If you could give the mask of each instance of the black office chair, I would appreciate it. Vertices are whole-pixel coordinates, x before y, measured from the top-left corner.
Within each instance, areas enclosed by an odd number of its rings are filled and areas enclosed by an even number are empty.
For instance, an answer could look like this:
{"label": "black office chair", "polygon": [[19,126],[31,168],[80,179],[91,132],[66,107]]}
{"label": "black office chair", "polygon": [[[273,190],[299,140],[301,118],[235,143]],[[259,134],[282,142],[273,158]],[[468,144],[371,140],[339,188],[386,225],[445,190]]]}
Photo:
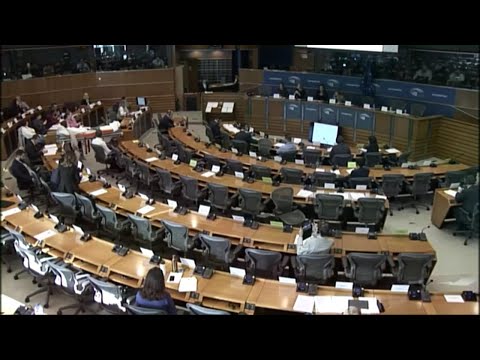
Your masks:
{"label": "black office chair", "polygon": [[262,202],[262,193],[254,190],[239,188],[239,202],[238,204],[242,212],[255,218],[264,209],[264,205]]}
{"label": "black office chair", "polygon": [[356,177],[354,178],[350,178],[348,181],[349,188],[354,189],[359,185],[362,185],[367,186],[367,189],[371,189],[372,187],[372,179],[369,177]]}
{"label": "black office chair", "polygon": [[245,257],[247,273],[249,273],[258,277],[262,277],[277,280],[279,275],[281,275],[284,268],[287,264],[289,259],[288,256],[285,256],[282,262],[282,255],[281,253],[265,250],[246,248],[245,251]]}
{"label": "black office chair", "polygon": [[210,143],[213,144],[217,143],[217,142],[211,129],[210,126],[206,125],[205,126],[205,133],[207,137],[208,138]]}
{"label": "black office chair", "polygon": [[164,310],[152,308],[144,307],[136,305],[135,301],[136,295],[133,295],[128,298],[127,298],[125,303],[124,305],[127,311],[128,316],[129,315],[168,315],[168,312]]}
{"label": "black office chair", "polygon": [[314,209],[319,219],[331,221],[341,221],[343,213],[344,207],[344,200],[343,196],[339,195],[334,195],[316,194],[315,196]]}
{"label": "black office chair", "polygon": [[207,169],[211,170],[212,166],[216,165],[217,166],[221,167],[222,165],[219,158],[216,157],[216,156],[205,154],[204,157],[205,164]]}
{"label": "black office chair", "polygon": [[273,145],[271,140],[269,139],[264,139],[266,138],[258,140],[257,154],[260,156],[267,158],[271,157],[270,156],[270,153],[272,149]]}
{"label": "black office chair", "polygon": [[423,104],[416,103],[412,103],[410,106],[410,111],[411,115],[418,117],[423,117],[426,110],[426,106]]}
{"label": "black office chair", "polygon": [[249,154],[249,146],[247,142],[242,140],[231,140],[231,147],[237,149],[238,153],[243,154]]}
{"label": "black office chair", "polygon": [[271,178],[272,175],[271,170],[270,168],[265,166],[259,165],[251,165],[251,171],[253,172],[255,179],[263,180],[261,179],[263,178]]}
{"label": "black office chair", "polygon": [[52,210],[53,214],[59,217],[59,219],[63,224],[67,219],[69,224],[75,223],[75,221],[79,212],[77,208],[77,202],[76,197],[72,194],[66,193],[52,192],[51,195],[53,199],[58,206],[58,207]]}
{"label": "black office chair", "polygon": [[98,303],[101,307],[103,309],[110,313],[120,315],[125,315],[127,310],[125,306],[126,300],[133,294],[134,290],[125,286],[122,286],[98,279],[90,275],[89,274],[88,278],[94,290],[94,301]]}
{"label": "black office chair", "polygon": [[291,257],[292,265],[297,281],[319,284],[324,284],[334,277],[335,273],[335,259],[333,254],[313,254],[311,255],[300,255]]}
{"label": "black office chair", "polygon": [[299,169],[289,168],[281,168],[280,173],[282,177],[282,182],[289,184],[303,184],[303,171]]}
{"label": "black office chair", "polygon": [[339,155],[335,155],[332,160],[332,164],[341,167],[347,167],[347,163],[351,161],[352,161],[353,155],[349,154],[337,154]]}
{"label": "black office chair", "polygon": [[125,235],[129,232],[130,228],[130,221],[126,219],[118,219],[116,212],[109,208],[104,207],[100,205],[96,205],[97,211],[101,217],[100,222],[100,233],[102,236],[106,236],[110,238],[116,242],[120,239],[121,235]]}
{"label": "black office chair", "polygon": [[226,159],[226,167],[225,172],[231,175],[233,175],[236,173],[234,172],[239,172],[243,173],[243,171],[244,171],[242,162],[241,162],[237,160]]}
{"label": "black office chair", "polygon": [[171,174],[169,171],[158,168],[155,169],[158,181],[158,185],[163,196],[171,199],[179,194],[181,190],[181,183],[178,181],[173,181]]}
{"label": "black office chair", "polygon": [[[405,180],[404,175],[400,174],[386,174],[382,176],[382,184],[381,188],[383,193],[388,199],[392,199],[398,196],[402,190],[403,185]],[[391,217],[393,215],[391,203],[390,204],[389,210]],[[403,206],[399,206],[399,210],[403,210]]]}
{"label": "black office chair", "polygon": [[370,224],[374,224],[378,228],[380,227],[380,223],[383,217],[385,210],[385,200],[381,199],[369,198],[364,197],[358,199],[358,207],[355,208],[355,214],[359,222],[366,225]]}
{"label": "black office chair", "polygon": [[203,251],[202,253],[204,265],[208,266],[217,267],[225,271],[228,271],[228,268],[235,259],[241,249],[243,248],[242,245],[237,246],[232,249],[232,245],[230,240],[221,237],[217,237],[211,236],[204,234],[200,234],[199,237]]}
{"label": "black office chair", "polygon": [[139,243],[141,247],[147,248],[152,250],[156,252],[160,250],[161,241],[164,237],[164,233],[163,229],[156,228],[155,231],[152,227],[151,223],[148,219],[144,218],[134,215],[129,214],[128,219],[130,222],[133,237],[135,241]]}
{"label": "black office chair", "polygon": [[187,308],[191,313],[193,315],[230,315],[230,313],[226,311],[208,308],[198,305],[190,303],[185,304]]}
{"label": "black office chair", "polygon": [[322,161],[321,151],[319,150],[309,149],[305,149],[303,150],[303,154],[304,164],[307,165],[316,166],[316,165],[321,163]]}
{"label": "black office chair", "polygon": [[296,151],[292,151],[290,152],[285,152],[278,154],[282,159],[282,161],[291,162],[295,162],[297,153]]}
{"label": "black office chair", "polygon": [[[135,161],[138,174],[139,185],[141,184],[145,189],[146,187],[149,197],[153,197],[152,183],[156,180],[154,176],[153,177],[148,166],[144,163],[140,161]],[[138,186],[137,187],[137,192],[140,187]]]}
{"label": "black office chair", "polygon": [[198,180],[188,176],[180,176],[180,181],[182,185],[182,194],[185,200],[190,201],[197,207],[199,202],[203,200],[205,196],[205,192],[200,190],[199,191]]}
{"label": "black office chair", "polygon": [[207,184],[208,190],[208,201],[212,207],[224,213],[231,207],[232,200],[229,197],[228,187],[220,184],[209,183]]}
{"label": "black office chair", "polygon": [[293,189],[286,187],[282,187],[274,190],[271,195],[271,199],[275,205],[274,214],[280,218],[285,224],[292,226],[297,226],[303,223],[306,218],[303,212],[299,210],[294,206],[293,199]]}
{"label": "black office chair", "polygon": [[182,252],[184,257],[186,257],[187,252],[193,248],[194,244],[194,240],[189,237],[188,228],[183,225],[171,221],[165,220],[160,220],[165,229],[165,235],[163,241],[167,243],[168,247],[177,251]]}
{"label": "black office chair", "polygon": [[431,273],[433,266],[434,255],[430,254],[414,253],[401,253],[397,255],[398,267],[394,267],[392,272],[395,277],[397,282],[401,284],[418,284],[425,285]]}
{"label": "black office chair", "polygon": [[350,253],[346,256],[342,257],[342,261],[346,277],[352,280],[356,284],[363,286],[370,286],[374,287],[381,278],[384,270],[387,259],[386,255],[382,254],[366,253]]}
{"label": "black office chair", "polygon": [[449,171],[445,173],[445,179],[444,186],[449,188],[451,184],[458,183],[464,183],[467,174],[466,172],[462,170],[463,171]]}
{"label": "black office chair", "polygon": [[467,245],[469,239],[475,234],[479,235],[479,203],[477,202],[474,209],[473,213],[469,213],[461,207],[458,207],[456,210],[462,213],[466,221],[466,226],[469,227],[465,230],[458,230],[452,233],[455,236],[461,234],[465,234],[466,236],[464,243],[464,245]]}
{"label": "black office chair", "polygon": [[420,203],[418,201],[418,197],[427,195],[431,189],[430,188],[431,183],[433,175],[433,173],[417,173],[419,174],[414,174],[413,183],[407,185],[407,190],[413,197],[413,201],[411,204],[415,209],[417,214],[419,214],[418,207],[423,205],[427,211],[431,209],[428,204]]}
{"label": "black office chair", "polygon": [[159,144],[160,144],[163,151],[165,152],[166,156],[170,157],[173,155],[172,154],[176,152],[176,148],[175,144],[171,142],[168,136],[164,135],[163,135],[159,133]]}
{"label": "black office chair", "polygon": [[406,107],[407,103],[405,101],[395,100],[391,100],[390,102],[390,106],[395,110],[402,110],[402,111],[406,109]]}
{"label": "black office chair", "polygon": [[368,152],[364,154],[365,160],[365,162],[366,166],[372,168],[376,165],[382,164],[382,154],[379,152]]}
{"label": "black office chair", "polygon": [[87,221],[88,223],[93,225],[95,231],[98,230],[100,223],[102,219],[96,208],[95,203],[91,199],[77,193],[75,193],[75,196],[80,209],[80,214],[83,220]]}
{"label": "black office chair", "polygon": [[189,150],[184,148],[183,144],[179,141],[178,140],[174,140],[174,144],[175,144],[178,157],[179,160],[184,163],[189,164],[193,156],[193,152]]}
{"label": "black office chair", "polygon": [[99,170],[97,171],[97,175],[108,174],[112,173],[108,165],[110,165],[110,160],[105,154],[104,148],[98,145],[92,144],[91,145],[91,146],[94,151],[95,157],[95,161],[98,163],[106,165],[104,170]]}
{"label": "black office chair", "polygon": [[313,180],[314,185],[321,187],[325,187],[325,183],[331,183],[335,184],[335,182],[337,178],[336,174],[328,172],[314,172],[312,182]]}

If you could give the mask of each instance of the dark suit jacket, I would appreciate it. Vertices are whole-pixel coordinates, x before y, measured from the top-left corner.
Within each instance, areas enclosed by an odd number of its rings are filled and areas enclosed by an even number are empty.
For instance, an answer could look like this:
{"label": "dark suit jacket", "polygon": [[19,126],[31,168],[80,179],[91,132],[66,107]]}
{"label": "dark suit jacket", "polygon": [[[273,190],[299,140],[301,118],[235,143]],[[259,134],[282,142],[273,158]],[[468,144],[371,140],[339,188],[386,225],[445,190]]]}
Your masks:
{"label": "dark suit jacket", "polygon": [[80,181],[80,177],[79,172],[75,163],[75,165],[68,167],[62,166],[64,165],[59,165],[58,170],[59,168],[59,176],[60,180],[57,189],[58,192],[64,192],[73,194],[76,190],[78,193],[78,185]]}
{"label": "dark suit jacket", "polygon": [[368,151],[366,152],[379,152],[379,149],[378,144],[370,144],[370,143],[364,148]]}
{"label": "dark suit jacket", "polygon": [[47,131],[44,124],[42,119],[34,119],[31,124],[31,127],[35,130],[37,134],[42,134],[42,135],[46,134]]}
{"label": "dark suit jacket", "polygon": [[210,123],[210,127],[215,138],[218,139],[220,138],[221,139],[222,137],[219,124],[215,121],[213,121]]}
{"label": "dark suit jacket", "polygon": [[460,203],[462,203],[462,208],[469,213],[472,214],[476,203],[479,201],[479,185],[475,184],[466,189],[461,192],[456,194],[455,200]]}
{"label": "dark suit jacket", "polygon": [[361,167],[357,169],[355,169],[353,170],[350,175],[350,178],[367,177],[369,176],[369,168],[367,167]]}
{"label": "dark suit jacket", "polygon": [[315,99],[317,100],[321,100],[327,102],[329,101],[329,99],[328,95],[324,90],[323,95],[320,95],[320,91],[318,90],[316,94],[316,95]]}
{"label": "dark suit jacket", "polygon": [[280,90],[278,92],[280,96],[284,98],[288,98],[289,97],[289,93],[287,89],[285,88],[282,90],[278,89]]}
{"label": "dark suit jacket", "polygon": [[168,130],[168,129],[174,127],[174,123],[172,119],[171,119],[166,115],[164,115],[159,122],[159,129],[163,132],[169,131]]}
{"label": "dark suit jacket", "polygon": [[297,88],[294,93],[295,99],[301,99],[306,100],[306,98],[307,98],[305,89],[302,89],[300,92]]}
{"label": "dark suit jacket", "polygon": [[31,139],[29,139],[25,141],[25,151],[27,154],[28,158],[30,161],[31,165],[39,165],[43,164],[42,157],[42,151],[38,149],[38,147],[33,143]]}
{"label": "dark suit jacket", "polygon": [[89,104],[87,104],[87,103],[86,99],[82,99],[81,101],[81,105],[86,105],[92,104],[93,102],[93,101],[89,99]]}
{"label": "dark suit jacket", "polygon": [[251,133],[244,131],[239,131],[234,137],[235,140],[241,140],[247,142],[249,145],[252,141],[252,137]]}
{"label": "dark suit jacket", "polygon": [[343,143],[344,144],[338,144],[334,146],[333,147],[330,153],[330,159],[334,159],[332,158],[336,155],[347,154],[351,154],[350,148],[347,144]]}
{"label": "dark suit jacket", "polygon": [[33,184],[32,178],[29,172],[26,167],[28,165],[26,165],[19,161],[15,159],[14,160],[10,168],[10,172],[16,179],[19,190],[28,190]]}

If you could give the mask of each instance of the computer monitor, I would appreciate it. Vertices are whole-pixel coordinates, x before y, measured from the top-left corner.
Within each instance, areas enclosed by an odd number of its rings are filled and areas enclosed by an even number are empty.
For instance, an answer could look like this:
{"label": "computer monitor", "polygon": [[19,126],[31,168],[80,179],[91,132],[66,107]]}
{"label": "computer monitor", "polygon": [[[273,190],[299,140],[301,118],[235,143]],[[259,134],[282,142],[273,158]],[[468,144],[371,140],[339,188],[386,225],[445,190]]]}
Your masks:
{"label": "computer monitor", "polygon": [[138,106],[147,106],[147,98],[145,97],[136,97],[136,102]]}
{"label": "computer monitor", "polygon": [[311,137],[310,141],[314,143],[318,143],[328,145],[335,145],[338,134],[338,126],[334,125],[326,124],[315,122],[313,124],[313,128],[311,132]]}
{"label": "computer monitor", "polygon": [[312,224],[310,223],[308,224],[303,226],[303,240],[304,240],[312,236]]}

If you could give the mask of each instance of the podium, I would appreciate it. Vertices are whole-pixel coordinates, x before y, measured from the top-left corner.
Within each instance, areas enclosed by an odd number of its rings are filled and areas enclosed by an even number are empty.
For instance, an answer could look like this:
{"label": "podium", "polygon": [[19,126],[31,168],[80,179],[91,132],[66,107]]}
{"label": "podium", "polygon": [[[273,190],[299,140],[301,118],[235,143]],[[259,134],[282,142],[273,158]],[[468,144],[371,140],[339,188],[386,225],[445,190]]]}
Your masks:
{"label": "podium", "polygon": [[224,121],[235,121],[235,117],[234,110],[235,102],[208,102],[205,109],[205,116],[206,120],[210,121],[211,119],[220,118]]}

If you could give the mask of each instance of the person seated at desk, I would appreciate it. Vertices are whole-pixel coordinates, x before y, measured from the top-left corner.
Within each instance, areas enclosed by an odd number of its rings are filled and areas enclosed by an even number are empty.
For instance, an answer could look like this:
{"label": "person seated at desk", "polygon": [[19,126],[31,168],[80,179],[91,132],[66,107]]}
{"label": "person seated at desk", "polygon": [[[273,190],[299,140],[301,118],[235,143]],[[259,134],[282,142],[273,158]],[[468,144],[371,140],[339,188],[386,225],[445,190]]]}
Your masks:
{"label": "person seated at desk", "polygon": [[333,96],[333,99],[334,97],[336,103],[341,104],[345,103],[345,97],[341,92],[337,91],[336,91]]}
{"label": "person seated at desk", "polygon": [[13,116],[15,116],[19,114],[21,114],[26,111],[30,108],[26,102],[22,101],[20,96],[16,96],[12,103],[10,107],[10,111]]}
{"label": "person seated at desk", "polygon": [[87,62],[83,59],[81,59],[79,63],[76,66],[77,71],[80,73],[88,72],[90,71],[90,67]]}
{"label": "person seated at desk", "polygon": [[329,101],[329,97],[327,92],[323,84],[321,84],[319,85],[319,89],[316,93],[315,100],[324,101],[322,102],[327,102]]}
{"label": "person seated at desk", "polygon": [[379,148],[376,137],[372,135],[368,138],[369,141],[368,145],[364,148],[368,151],[365,152],[379,152]]}
{"label": "person seated at desk", "polygon": [[43,145],[40,140],[38,135],[36,133],[31,139],[27,139],[25,142],[25,151],[29,160],[29,161],[32,166],[38,165],[42,165],[43,163],[42,157],[43,153]]}
{"label": "person seated at desk", "polygon": [[47,131],[45,124],[46,124],[46,120],[44,121],[41,114],[39,114],[31,121],[31,125],[37,134],[44,135],[48,132]]}
{"label": "person seated at desk", "polygon": [[11,174],[16,178],[17,184],[19,190],[29,190],[34,185],[32,178],[28,169],[30,169],[28,165],[25,163],[27,159],[25,151],[21,149],[18,149],[15,155],[15,158],[12,163],[9,170]]}
{"label": "person seated at desk", "polygon": [[242,128],[236,135],[235,133],[234,139],[237,140],[245,141],[250,146],[253,140],[252,138],[252,134],[249,132],[244,128]]}
{"label": "person seated at desk", "polygon": [[92,141],[92,145],[95,145],[101,147],[104,151],[105,157],[107,157],[111,152],[110,148],[109,148],[104,140],[103,141],[102,135],[102,131],[99,129],[97,129],[96,132],[96,136]]}
{"label": "person seated at desk", "polygon": [[465,78],[464,74],[460,72],[460,69],[456,69],[453,73],[451,73],[448,80],[447,81],[447,86],[458,86],[462,84],[465,80]]}
{"label": "person seated at desk", "polygon": [[295,99],[305,100],[307,99],[306,92],[301,83],[299,83],[296,88],[294,94]]}
{"label": "person seated at desk", "polygon": [[276,151],[279,156],[286,153],[296,152],[297,151],[297,147],[292,141],[292,139],[290,135],[285,135],[285,144],[277,149]]}
{"label": "person seated at desk", "polygon": [[66,123],[69,128],[79,128],[81,124],[81,123],[76,120],[76,117],[77,115],[73,113],[69,110],[67,110],[66,119]]}
{"label": "person seated at desk", "polygon": [[85,128],[76,127],[78,128],[72,127],[67,127],[67,123],[66,120],[62,120],[59,124],[56,133],[57,138],[65,137],[69,137],[71,141],[72,148],[80,153],[80,159],[84,161],[84,156],[82,151],[81,142],[82,141],[78,141],[76,135],[85,132]]}
{"label": "person seated at desk", "polygon": [[289,94],[289,93],[287,89],[285,87],[282,81],[279,85],[278,94],[283,98],[287,98],[288,100]]}
{"label": "person seated at desk", "polygon": [[53,103],[50,108],[46,113],[46,120],[45,127],[48,131],[51,127],[59,122],[61,116],[60,109],[59,109],[57,104]]}
{"label": "person seated at desk", "polygon": [[122,121],[125,116],[127,116],[130,110],[129,109],[129,105],[125,97],[126,96],[123,96],[118,104],[117,115],[117,119],[120,121]]}
{"label": "person seated at desk", "polygon": [[209,124],[216,142],[222,145],[226,136],[228,138],[227,134],[222,133],[221,129],[222,127],[222,123],[221,119],[214,119]]}
{"label": "person seated at desk", "polygon": [[[475,207],[479,200],[479,187],[478,182],[474,184],[469,186],[467,185],[465,189],[459,188],[457,193],[455,197],[456,202],[461,203],[461,207],[455,207],[455,214],[457,226],[457,230],[465,230],[469,225],[466,217],[463,211],[459,210],[462,209],[468,214],[472,215]],[[468,176],[466,183],[475,183],[475,178]]]}
{"label": "person seated at desk", "polygon": [[74,151],[68,149],[65,153],[62,160],[60,162],[58,168],[58,172],[59,182],[56,191],[61,192],[73,194],[80,191],[78,185],[81,179],[80,172],[77,166],[77,159]]}
{"label": "person seated at desk", "polygon": [[141,307],[158,309],[166,311],[170,315],[176,315],[177,311],[174,303],[169,293],[165,289],[165,279],[162,270],[158,267],[153,267],[148,272],[146,276],[143,288],[137,292],[135,300],[135,305]]}
{"label": "person seated at desk", "polygon": [[152,66],[155,68],[161,68],[165,67],[165,64],[163,60],[158,56],[156,56],[152,61]]}
{"label": "person seated at desk", "polygon": [[301,255],[320,254],[329,253],[332,246],[334,242],[330,239],[322,237],[318,231],[318,226],[314,223],[311,236],[304,240],[303,239],[303,228],[300,228],[299,232],[295,240],[297,255]]}
{"label": "person seated at desk", "polygon": [[168,133],[168,130],[173,127],[174,127],[173,114],[172,110],[168,110],[160,120],[158,126],[161,133]]}
{"label": "person seated at desk", "polygon": [[365,159],[362,157],[358,157],[356,160],[356,167],[351,173],[349,177],[350,178],[368,177],[369,175],[369,168],[365,166]]}
{"label": "person seated at desk", "polygon": [[84,105],[89,106],[92,102],[89,97],[89,95],[86,91],[83,96],[83,99],[81,101],[81,105]]}
{"label": "person seated at desk", "polygon": [[346,155],[351,154],[351,152],[350,147],[346,144],[344,143],[344,139],[340,134],[337,138],[337,145],[333,146],[331,151],[330,152],[330,162],[331,162],[334,156],[337,155],[348,154]]}
{"label": "person seated at desk", "polygon": [[430,83],[432,79],[432,72],[424,63],[421,68],[415,74],[413,78],[414,81],[422,83]]}

